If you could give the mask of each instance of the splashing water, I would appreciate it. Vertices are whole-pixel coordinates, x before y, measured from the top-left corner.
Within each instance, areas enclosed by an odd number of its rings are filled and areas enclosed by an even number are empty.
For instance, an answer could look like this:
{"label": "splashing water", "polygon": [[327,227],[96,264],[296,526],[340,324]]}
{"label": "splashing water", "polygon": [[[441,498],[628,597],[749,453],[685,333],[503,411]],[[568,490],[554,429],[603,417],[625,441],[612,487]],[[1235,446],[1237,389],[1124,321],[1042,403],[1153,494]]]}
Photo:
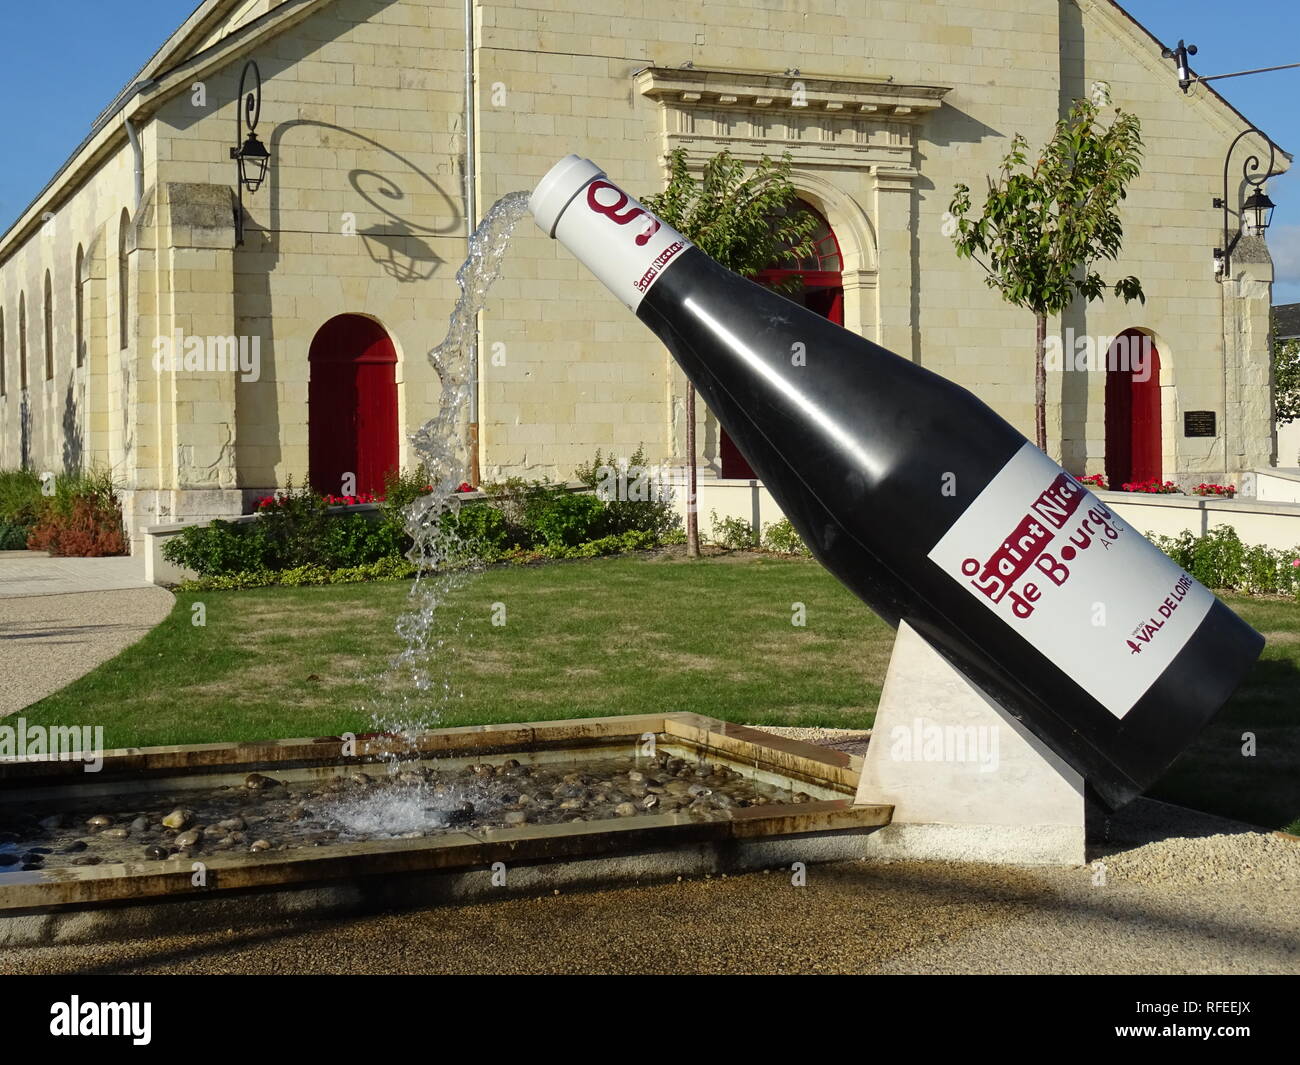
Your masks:
{"label": "splashing water", "polygon": [[467,259],[455,275],[461,293],[452,313],[446,338],[427,355],[441,382],[440,410],[411,437],[415,455],[426,471],[432,491],[416,499],[407,510],[405,526],[414,543],[409,556],[418,569],[410,594],[411,605],[396,624],[405,648],[395,657],[381,682],[382,705],[371,712],[377,731],[408,737],[437,723],[442,707],[459,696],[451,669],[459,641],[461,618],[438,613],[450,594],[470,580],[476,568],[472,550],[451,530],[440,527],[444,515],[460,507],[454,493],[467,476],[466,418],[472,381],[468,378],[470,346],[475,342],[477,317],[499,272],[514,230],[527,211],[528,191],[504,195],[488,211],[470,239]]}

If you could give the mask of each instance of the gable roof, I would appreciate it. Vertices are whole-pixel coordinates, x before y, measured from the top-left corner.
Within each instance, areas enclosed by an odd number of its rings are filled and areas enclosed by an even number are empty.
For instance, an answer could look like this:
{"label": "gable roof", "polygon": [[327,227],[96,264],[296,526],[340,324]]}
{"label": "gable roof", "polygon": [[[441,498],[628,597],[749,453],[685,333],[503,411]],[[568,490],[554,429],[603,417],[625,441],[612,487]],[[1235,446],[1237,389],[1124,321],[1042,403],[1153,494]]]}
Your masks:
{"label": "gable roof", "polygon": [[[155,89],[178,68],[226,51],[232,36],[242,37],[237,53],[247,52],[264,37],[277,35],[298,22],[317,4],[323,6],[332,0],[266,0],[268,9],[250,21],[237,20],[228,26],[228,33],[213,37],[242,8],[253,8],[258,0],[204,0],[99,114],[86,138],[75,148],[67,160],[0,237],[0,265],[9,257],[30,232],[39,206],[49,207],[62,200],[74,175],[85,172],[104,158],[106,132],[112,121],[145,93]],[[1126,27],[1134,44],[1149,49],[1152,44],[1161,48],[1165,46],[1116,0],[1076,0],[1080,5],[1113,13],[1112,23]],[[1211,110],[1230,113],[1236,120],[1228,123],[1235,127],[1238,122],[1254,125],[1207,83],[1200,83],[1209,96],[1199,99],[1202,104],[1219,105]],[[110,137],[115,148],[127,137],[120,127]],[[1281,169],[1286,170],[1293,157],[1274,143],[1285,162]]]}
{"label": "gable roof", "polygon": [[[112,130],[113,121],[144,95],[160,88],[178,69],[221,56],[224,63],[247,51],[264,38],[277,35],[304,18],[315,7],[333,0],[269,0],[269,8],[255,19],[230,25],[228,34],[212,37],[241,6],[248,7],[253,0],[203,0],[185,22],[173,33],[99,115],[87,135],[36,196],[0,236],[0,264],[7,260],[30,233],[33,218],[62,200],[75,189],[73,177],[93,169],[105,156],[106,140],[116,149],[127,137],[121,125]],[[164,97],[151,97],[147,103],[149,111]],[[240,37],[234,48],[233,38]]]}
{"label": "gable roof", "polygon": [[[1144,25],[1129,12],[1116,0],[1102,0],[1122,18],[1122,24],[1129,26],[1134,36],[1158,47],[1163,51],[1168,48]],[[1216,103],[1221,108],[1229,112],[1246,127],[1256,127],[1254,123],[1230,103],[1226,98],[1207,82],[1193,82],[1207,92],[1210,98],[1206,103]],[[1287,170],[1294,156],[1268,137],[1269,141],[1286,162],[1282,169]],[[1170,80],[1176,82],[1176,76],[1171,65],[1170,70]],[[1192,74],[1197,73],[1189,64],[1188,69]]]}

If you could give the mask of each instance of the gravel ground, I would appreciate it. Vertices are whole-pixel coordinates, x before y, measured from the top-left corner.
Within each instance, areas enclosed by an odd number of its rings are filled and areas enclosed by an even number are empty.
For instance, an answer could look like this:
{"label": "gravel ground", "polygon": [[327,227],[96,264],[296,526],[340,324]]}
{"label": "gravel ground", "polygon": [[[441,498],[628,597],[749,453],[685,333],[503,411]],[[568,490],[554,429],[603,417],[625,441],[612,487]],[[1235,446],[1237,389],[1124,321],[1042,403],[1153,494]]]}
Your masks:
{"label": "gravel ground", "polygon": [[1240,884],[1262,889],[1271,884],[1294,887],[1300,886],[1300,840],[1271,833],[1216,834],[1202,838],[1171,838],[1101,858],[1108,878],[1146,885],[1168,885],[1178,888],[1193,888],[1204,885]]}
{"label": "gravel ground", "polygon": [[864,730],[815,727],[797,727],[755,725],[747,726],[759,731],[835,749],[856,755],[864,755],[871,733],[870,729]]}
{"label": "gravel ground", "polygon": [[175,596],[158,586],[126,590],[101,590],[63,594],[0,598],[0,659],[3,663],[4,684],[0,686],[0,717],[19,710],[60,689],[139,640],[170,613]]}
{"label": "gravel ground", "polygon": [[1114,881],[1095,886],[1092,870],[1026,869],[953,864],[852,862],[810,867],[806,887],[793,887],[786,871],[483,903],[294,926],[283,924],[212,934],[0,952],[0,974],[91,973],[241,974],[360,973],[993,973],[1300,973],[1297,921],[1300,887],[1243,887],[1237,883],[1203,884],[1194,892]]}
{"label": "gravel ground", "polygon": [[[806,886],[794,887],[788,870],[462,905],[310,923],[284,923],[212,933],[0,952],[0,974],[493,973],[1033,973],[1105,974],[1300,973],[1300,840],[1157,802],[1142,799],[1099,823],[1094,865],[1078,869],[1026,868],[957,863],[859,861],[810,866]],[[864,734],[850,730],[767,728],[771,731],[826,745],[865,744]]]}

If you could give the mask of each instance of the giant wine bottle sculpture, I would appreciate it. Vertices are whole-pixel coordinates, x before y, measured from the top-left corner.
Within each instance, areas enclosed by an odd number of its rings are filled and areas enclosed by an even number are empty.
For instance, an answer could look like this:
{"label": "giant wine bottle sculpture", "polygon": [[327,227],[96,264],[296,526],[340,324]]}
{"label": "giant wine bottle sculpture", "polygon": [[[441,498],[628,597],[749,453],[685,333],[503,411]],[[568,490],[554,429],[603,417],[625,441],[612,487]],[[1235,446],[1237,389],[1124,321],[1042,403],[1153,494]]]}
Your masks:
{"label": "giant wine bottle sculpture", "polygon": [[720,266],[612,183],[592,162],[570,155],[546,174],[529,201],[539,226],[571,251],[663,341],[818,560],[891,625],[905,619],[951,663],[1077,769],[1109,805],[1118,807],[1152,784],[1226,700],[1262,650],[1263,638],[969,391]]}

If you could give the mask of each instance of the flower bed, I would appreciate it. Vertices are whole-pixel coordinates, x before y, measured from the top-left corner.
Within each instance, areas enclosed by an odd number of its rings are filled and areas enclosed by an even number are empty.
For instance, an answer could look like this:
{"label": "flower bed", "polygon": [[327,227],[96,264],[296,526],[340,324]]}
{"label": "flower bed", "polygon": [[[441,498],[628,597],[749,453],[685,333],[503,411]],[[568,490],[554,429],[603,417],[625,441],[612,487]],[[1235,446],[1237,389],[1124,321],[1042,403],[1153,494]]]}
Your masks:
{"label": "flower bed", "polygon": [[1185,491],[1172,481],[1160,481],[1154,478],[1143,482],[1124,482],[1119,489],[1112,489],[1108,484],[1103,474],[1098,473],[1079,478],[1081,483],[1093,490],[1114,490],[1142,494],[1187,494],[1197,496],[1209,496],[1231,498],[1235,496],[1236,486],[1213,483],[1202,483],[1189,490]]}

